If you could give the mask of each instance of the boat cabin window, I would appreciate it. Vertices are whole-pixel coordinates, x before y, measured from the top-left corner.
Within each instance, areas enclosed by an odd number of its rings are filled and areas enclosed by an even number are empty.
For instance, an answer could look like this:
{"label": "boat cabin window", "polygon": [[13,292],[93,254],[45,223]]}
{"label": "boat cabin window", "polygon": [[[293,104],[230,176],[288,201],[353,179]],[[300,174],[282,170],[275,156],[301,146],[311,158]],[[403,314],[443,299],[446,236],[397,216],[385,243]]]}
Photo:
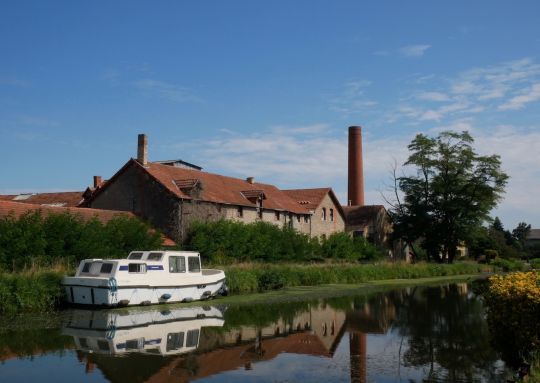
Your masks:
{"label": "boat cabin window", "polygon": [[[133,339],[131,340],[127,340],[125,344],[126,346],[126,350],[135,350],[140,349],[145,347],[143,346],[142,348],[139,342],[139,339]],[[144,342],[143,343],[144,345]]]}
{"label": "boat cabin window", "polygon": [[152,252],[148,255],[147,260],[152,261],[161,261],[163,254],[164,253],[156,252]]}
{"label": "boat cabin window", "polygon": [[110,274],[112,270],[113,266],[113,264],[111,263],[104,263],[101,265],[100,274]]}
{"label": "boat cabin window", "polygon": [[113,263],[104,263],[100,261],[96,261],[98,262],[85,262],[81,271],[81,275],[83,273],[92,275],[107,274],[111,273],[113,267]]}
{"label": "boat cabin window", "polygon": [[90,267],[92,264],[92,262],[86,262],[83,267],[82,271],[80,272],[85,273],[89,273],[90,269]]}
{"label": "boat cabin window", "polygon": [[195,256],[189,256],[188,259],[189,272],[200,272],[200,264],[199,257]]}
{"label": "boat cabin window", "polygon": [[110,351],[109,344],[107,341],[103,340],[98,340],[97,343],[98,349],[102,351]]}
{"label": "boat cabin window", "polygon": [[185,273],[186,271],[185,257],[181,256],[170,256],[169,259],[169,272],[172,273]]}
{"label": "boat cabin window", "polygon": [[146,273],[146,264],[140,263],[131,263],[129,264],[128,265],[128,272],[131,273]]}
{"label": "boat cabin window", "polygon": [[167,341],[166,350],[168,351],[177,350],[183,347],[184,339],[184,332],[181,332],[177,333],[169,333],[167,336]]}
{"label": "boat cabin window", "polygon": [[199,330],[197,329],[193,330],[189,330],[187,333],[186,342],[186,347],[197,347],[198,343],[199,334]]}
{"label": "boat cabin window", "polygon": [[133,252],[129,254],[128,259],[137,260],[138,260],[142,259],[143,253],[144,252]]}
{"label": "boat cabin window", "polygon": [[80,347],[84,349],[88,349],[89,347],[88,348],[88,343],[86,338],[80,337],[79,340]]}

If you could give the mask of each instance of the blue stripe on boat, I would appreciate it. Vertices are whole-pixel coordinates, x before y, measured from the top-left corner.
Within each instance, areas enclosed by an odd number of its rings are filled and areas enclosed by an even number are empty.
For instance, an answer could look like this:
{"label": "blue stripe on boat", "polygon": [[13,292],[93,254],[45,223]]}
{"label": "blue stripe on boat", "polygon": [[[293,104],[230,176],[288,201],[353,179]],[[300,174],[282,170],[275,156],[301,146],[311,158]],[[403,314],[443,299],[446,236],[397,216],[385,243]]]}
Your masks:
{"label": "blue stripe on boat", "polygon": [[[161,265],[147,265],[147,270],[164,270],[163,266]],[[128,267],[127,265],[123,265],[119,267],[119,271],[128,271]]]}

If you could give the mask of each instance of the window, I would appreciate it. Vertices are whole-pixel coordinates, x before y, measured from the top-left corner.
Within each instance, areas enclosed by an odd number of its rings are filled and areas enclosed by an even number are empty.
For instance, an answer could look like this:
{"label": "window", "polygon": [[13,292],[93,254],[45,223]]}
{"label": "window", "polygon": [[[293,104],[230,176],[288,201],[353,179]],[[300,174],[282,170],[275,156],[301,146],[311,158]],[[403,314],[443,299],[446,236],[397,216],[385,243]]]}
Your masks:
{"label": "window", "polygon": [[156,252],[152,252],[148,255],[147,260],[152,261],[161,261],[163,254],[164,253]]}
{"label": "window", "polygon": [[99,350],[104,351],[110,351],[109,344],[107,341],[103,340],[98,340],[97,343]]}
{"label": "window", "polygon": [[107,274],[111,273],[113,265],[112,263],[103,263],[101,267],[100,272],[102,274]]}
{"label": "window", "polygon": [[189,272],[200,272],[200,266],[199,257],[195,256],[192,256],[188,257],[188,262]]}
{"label": "window", "polygon": [[85,273],[89,273],[90,267],[92,263],[93,262],[86,262],[83,267],[82,271],[80,272]]}
{"label": "window", "polygon": [[304,215],[304,222],[307,223],[309,222],[309,215]]}
{"label": "window", "polygon": [[297,218],[297,222],[300,223],[301,221],[301,216],[299,213],[296,218]]}
{"label": "window", "polygon": [[169,333],[167,336],[167,341],[166,350],[168,351],[177,350],[183,347],[184,341],[184,332],[181,332],[177,333]]}
{"label": "window", "polygon": [[128,257],[128,259],[138,260],[142,259],[143,253],[141,252],[132,252]]}
{"label": "window", "polygon": [[186,347],[195,347],[198,345],[199,331],[200,330],[196,329],[194,330],[190,330],[187,332],[186,341]]}
{"label": "window", "polygon": [[126,344],[126,350],[136,350],[142,348],[139,344],[139,340],[137,339],[130,339],[132,340],[127,340],[125,344]]}
{"label": "window", "polygon": [[280,221],[280,213],[279,211],[275,211],[275,219],[276,221]]}
{"label": "window", "polygon": [[146,264],[140,263],[131,263],[129,264],[128,265],[128,272],[131,273],[146,273]]}
{"label": "window", "polygon": [[322,215],[321,217],[323,221],[326,221],[327,217],[327,213],[326,208],[322,208]]}
{"label": "window", "polygon": [[79,343],[81,347],[81,348],[88,349],[88,343],[86,338],[81,337],[80,339],[79,337]]}
{"label": "window", "polygon": [[243,216],[243,207],[241,206],[239,206],[237,207],[237,211],[236,215],[238,218],[242,218]]}
{"label": "window", "polygon": [[361,230],[355,230],[353,233],[353,238],[362,237],[364,237],[364,232]]}
{"label": "window", "polygon": [[334,211],[331,207],[329,211],[330,213],[330,221],[332,221],[333,223],[334,219]]}
{"label": "window", "polygon": [[181,256],[170,256],[169,259],[169,271],[172,273],[185,273],[186,271],[185,257]]}

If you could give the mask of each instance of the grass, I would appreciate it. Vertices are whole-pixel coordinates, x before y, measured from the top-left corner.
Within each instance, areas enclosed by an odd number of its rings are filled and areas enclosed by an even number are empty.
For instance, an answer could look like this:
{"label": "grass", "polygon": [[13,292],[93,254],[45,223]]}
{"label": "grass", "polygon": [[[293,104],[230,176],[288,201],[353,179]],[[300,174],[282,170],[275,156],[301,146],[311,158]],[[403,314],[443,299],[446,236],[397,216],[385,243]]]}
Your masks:
{"label": "grass", "polygon": [[[379,281],[386,285],[401,285],[398,280],[404,280],[409,284],[416,284],[418,278],[436,278],[437,281],[445,280],[437,277],[453,277],[461,275],[473,275],[492,270],[489,266],[466,262],[461,262],[449,265],[422,263],[412,265],[403,263],[393,263],[384,262],[375,264],[332,263],[318,264],[270,264],[254,263],[233,265],[224,267],[229,288],[232,295],[266,292],[279,290],[278,296],[291,296],[311,290],[320,297],[337,289],[342,292],[346,290],[357,291],[368,282]],[[42,313],[54,311],[60,307],[63,294],[61,283],[62,276],[66,274],[65,266],[58,265],[55,269],[38,269],[17,273],[0,273],[0,316],[12,316],[19,313]],[[248,296],[240,296],[235,299],[253,299]],[[265,294],[264,299],[271,299],[271,294]]]}
{"label": "grass", "polygon": [[63,296],[63,290],[61,286],[62,272],[48,271],[40,271],[36,272],[28,272],[12,274],[4,273],[0,274],[0,315],[13,315],[19,313],[46,312],[52,311],[58,307]]}
{"label": "grass", "polygon": [[412,264],[383,262],[375,264],[345,264],[341,263],[329,264],[281,264],[277,265],[267,264],[249,264],[229,266],[225,267],[227,279],[227,284],[232,294],[240,294],[276,290],[286,287],[327,285],[332,284],[355,284],[378,280],[411,279],[447,276],[470,275],[493,271],[491,267],[475,263],[463,262],[448,265],[424,263]]}

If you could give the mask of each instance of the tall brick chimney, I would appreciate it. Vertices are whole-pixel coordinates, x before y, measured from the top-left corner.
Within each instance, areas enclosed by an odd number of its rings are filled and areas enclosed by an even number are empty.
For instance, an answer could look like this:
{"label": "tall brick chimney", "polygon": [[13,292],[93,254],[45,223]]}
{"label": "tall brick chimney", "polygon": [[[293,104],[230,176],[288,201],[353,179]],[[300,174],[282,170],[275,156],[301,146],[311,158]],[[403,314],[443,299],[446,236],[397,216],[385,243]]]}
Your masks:
{"label": "tall brick chimney", "polygon": [[137,162],[138,161],[141,165],[146,166],[148,162],[148,140],[146,135],[144,134],[139,134],[138,137]]}
{"label": "tall brick chimney", "polygon": [[348,168],[348,205],[357,206],[364,206],[364,187],[363,170],[362,147],[362,141],[361,126],[351,126],[349,129],[349,137]]}

